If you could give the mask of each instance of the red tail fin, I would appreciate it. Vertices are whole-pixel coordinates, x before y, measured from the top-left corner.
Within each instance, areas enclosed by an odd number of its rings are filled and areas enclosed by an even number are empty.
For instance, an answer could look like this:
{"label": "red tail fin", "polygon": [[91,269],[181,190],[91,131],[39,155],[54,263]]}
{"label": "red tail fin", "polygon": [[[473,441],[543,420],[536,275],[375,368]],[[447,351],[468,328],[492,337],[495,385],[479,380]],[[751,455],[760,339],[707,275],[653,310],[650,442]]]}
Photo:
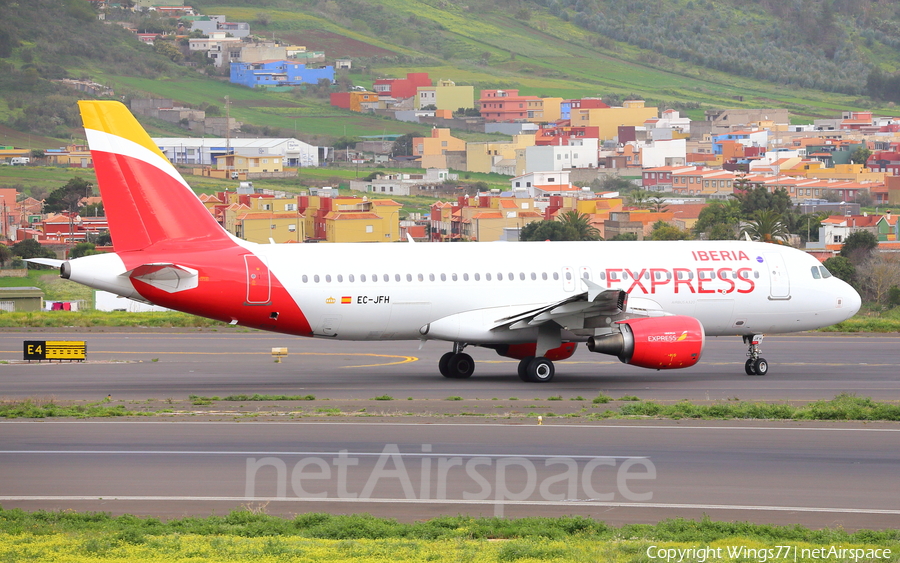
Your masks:
{"label": "red tail fin", "polygon": [[139,250],[159,242],[170,240],[225,241],[231,239],[196,196],[184,180],[125,106],[115,101],[80,101],[79,104],[114,245],[117,251]]}

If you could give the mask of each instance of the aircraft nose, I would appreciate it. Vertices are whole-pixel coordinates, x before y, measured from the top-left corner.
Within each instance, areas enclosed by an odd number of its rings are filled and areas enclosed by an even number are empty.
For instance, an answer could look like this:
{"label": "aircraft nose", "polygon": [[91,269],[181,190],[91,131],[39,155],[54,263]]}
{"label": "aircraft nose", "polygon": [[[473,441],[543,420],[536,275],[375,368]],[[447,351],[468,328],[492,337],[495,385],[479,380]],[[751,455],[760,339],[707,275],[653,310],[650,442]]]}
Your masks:
{"label": "aircraft nose", "polygon": [[841,292],[843,301],[843,309],[845,310],[847,319],[855,315],[859,310],[861,306],[861,297],[857,291],[853,287],[848,284],[844,283],[846,291]]}

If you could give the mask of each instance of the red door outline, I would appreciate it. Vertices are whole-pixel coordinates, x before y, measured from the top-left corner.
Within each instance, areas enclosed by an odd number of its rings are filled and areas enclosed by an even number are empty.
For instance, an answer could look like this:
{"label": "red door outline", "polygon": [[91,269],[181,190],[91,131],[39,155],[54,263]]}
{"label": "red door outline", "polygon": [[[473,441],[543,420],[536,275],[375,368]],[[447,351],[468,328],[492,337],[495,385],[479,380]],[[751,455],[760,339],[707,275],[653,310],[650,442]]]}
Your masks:
{"label": "red door outline", "polygon": [[262,305],[271,303],[271,287],[269,270],[264,260],[252,254],[244,255],[246,270],[247,292],[246,303],[253,305]]}

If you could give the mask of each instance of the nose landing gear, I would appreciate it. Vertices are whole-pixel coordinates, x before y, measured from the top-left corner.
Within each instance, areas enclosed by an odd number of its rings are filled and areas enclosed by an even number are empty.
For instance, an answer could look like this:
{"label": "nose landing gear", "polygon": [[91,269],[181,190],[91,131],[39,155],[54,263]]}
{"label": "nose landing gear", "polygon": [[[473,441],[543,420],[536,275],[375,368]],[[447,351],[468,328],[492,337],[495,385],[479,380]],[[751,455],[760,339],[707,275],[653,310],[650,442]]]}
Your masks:
{"label": "nose landing gear", "polygon": [[747,354],[748,358],[745,364],[745,373],[750,376],[762,376],[767,374],[768,370],[768,362],[764,358],[760,357],[761,350],[759,346],[765,335],[743,335],[743,342],[748,345],[749,349]]}

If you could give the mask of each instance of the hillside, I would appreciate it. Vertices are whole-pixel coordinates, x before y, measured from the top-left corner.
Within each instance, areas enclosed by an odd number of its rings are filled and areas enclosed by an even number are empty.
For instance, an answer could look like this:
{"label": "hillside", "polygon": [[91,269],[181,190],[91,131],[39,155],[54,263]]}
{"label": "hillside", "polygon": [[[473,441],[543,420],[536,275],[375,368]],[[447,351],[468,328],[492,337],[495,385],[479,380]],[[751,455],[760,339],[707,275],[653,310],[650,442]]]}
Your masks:
{"label": "hillside", "polygon": [[[891,77],[900,64],[900,7],[879,0],[858,0],[852,6],[826,0],[538,0],[494,1],[404,0],[221,0],[198,6],[206,14],[226,14],[231,21],[248,21],[256,34],[326,51],[328,58],[352,56],[355,67],[340,83],[369,86],[379,76],[401,76],[413,70],[481,88],[518,88],[525,94],[568,97],[601,96],[614,101],[631,95],[702,118],[702,109],[730,107],[787,107],[800,123],[846,110],[867,108],[890,113],[887,104],[865,97],[869,89],[885,98],[900,94]],[[0,123],[21,132],[64,140],[77,133],[78,120],[73,101],[85,95],[51,81],[62,77],[91,79],[114,89],[116,97],[168,96],[185,105],[222,107],[225,95],[232,99],[231,114],[263,134],[291,134],[322,145],[341,137],[390,133],[425,133],[426,127],[342,111],[328,106],[327,93],[313,88],[286,93],[263,92],[229,84],[223,75],[210,68],[193,69],[175,63],[182,57],[164,45],[149,48],[120,26],[101,23],[86,0],[32,0],[27,3],[0,1]],[[108,17],[154,33],[174,29],[174,19],[130,15],[120,10]],[[153,133],[174,134],[170,126],[146,122]]]}

